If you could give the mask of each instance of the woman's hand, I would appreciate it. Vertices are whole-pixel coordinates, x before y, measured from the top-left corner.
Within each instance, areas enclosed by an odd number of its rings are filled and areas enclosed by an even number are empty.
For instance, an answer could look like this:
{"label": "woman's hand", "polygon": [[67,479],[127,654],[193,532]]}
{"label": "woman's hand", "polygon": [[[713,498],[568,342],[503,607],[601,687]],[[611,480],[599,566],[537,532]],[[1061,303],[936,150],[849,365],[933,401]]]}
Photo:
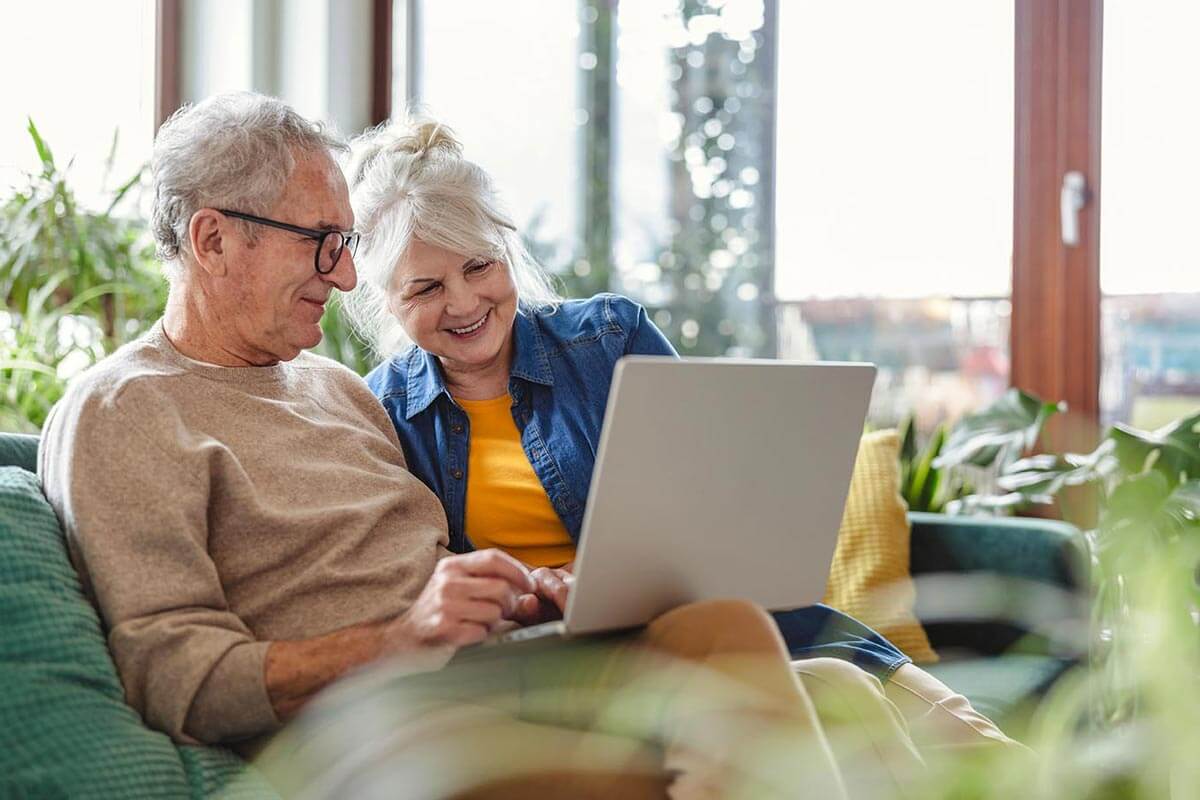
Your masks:
{"label": "woman's hand", "polygon": [[504,620],[517,620],[522,598],[538,592],[539,586],[526,567],[514,558],[495,548],[466,554],[446,557],[439,561],[430,579],[410,609],[384,628],[382,648],[386,653],[428,654],[436,659],[443,656],[447,661],[457,648],[483,641]]}
{"label": "woman's hand", "polygon": [[523,625],[537,624],[562,618],[565,611],[570,588],[574,580],[572,572],[573,562],[559,568],[540,567],[533,570],[531,575],[536,584],[536,588],[534,592],[519,598],[516,614],[513,619]]}

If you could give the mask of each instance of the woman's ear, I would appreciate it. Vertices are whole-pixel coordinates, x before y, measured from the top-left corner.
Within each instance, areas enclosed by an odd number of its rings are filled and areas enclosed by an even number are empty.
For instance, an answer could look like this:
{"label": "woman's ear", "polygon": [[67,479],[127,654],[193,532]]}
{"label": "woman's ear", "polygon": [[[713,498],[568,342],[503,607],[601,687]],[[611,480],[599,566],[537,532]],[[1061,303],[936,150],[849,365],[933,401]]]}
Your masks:
{"label": "woman's ear", "polygon": [[215,277],[222,277],[227,273],[226,252],[229,243],[224,242],[224,228],[227,218],[214,209],[204,208],[193,214],[188,227],[189,242],[196,263],[206,272]]}

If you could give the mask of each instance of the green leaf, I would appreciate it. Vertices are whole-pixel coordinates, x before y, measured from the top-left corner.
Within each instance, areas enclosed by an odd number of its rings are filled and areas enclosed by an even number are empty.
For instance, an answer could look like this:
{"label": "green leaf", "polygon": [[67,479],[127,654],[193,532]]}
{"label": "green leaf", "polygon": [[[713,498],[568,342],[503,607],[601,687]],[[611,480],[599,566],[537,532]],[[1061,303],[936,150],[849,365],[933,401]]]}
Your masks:
{"label": "green leaf", "polygon": [[1169,528],[1175,533],[1180,533],[1189,528],[1197,527],[1200,523],[1200,479],[1181,484],[1175,488],[1162,505],[1160,513],[1162,520],[1160,524],[1160,529]]}
{"label": "green leaf", "polygon": [[54,161],[51,150],[42,137],[31,117],[27,117],[27,130],[33,140],[39,159],[43,165],[44,174],[48,175],[53,173],[55,169]]}
{"label": "green leaf", "polygon": [[999,495],[986,495],[972,494],[948,502],[945,507],[945,513],[952,515],[989,514],[1007,513],[1018,510],[1033,504],[1053,504],[1053,497],[1046,494],[1030,494],[1019,492],[1012,492]]}
{"label": "green leaf", "polygon": [[999,399],[981,412],[963,417],[954,427],[936,464],[938,469],[965,464],[981,467],[990,467],[998,464],[1002,468],[1015,461],[1036,442],[1047,420],[1055,414],[1065,410],[1065,404],[1044,402],[1034,396],[1016,389],[1011,389]]}
{"label": "green leaf", "polygon": [[1107,436],[1115,442],[1115,455],[1125,473],[1135,473],[1152,468],[1160,472],[1172,485],[1200,476],[1200,414],[1194,414],[1152,432],[1143,431],[1124,424],[1113,425]]}
{"label": "green leaf", "polygon": [[906,491],[911,479],[913,464],[918,455],[916,437],[915,416],[909,415],[903,422],[901,426],[901,445],[899,457],[900,465],[902,494],[907,495]]}
{"label": "green leaf", "polygon": [[1112,529],[1127,523],[1144,523],[1154,519],[1173,490],[1165,477],[1160,472],[1150,471],[1128,477],[1118,482],[1109,495],[1102,523],[1104,527]]}
{"label": "green leaf", "polygon": [[941,470],[934,466],[945,441],[946,433],[945,426],[939,425],[935,430],[930,441],[913,466],[910,484],[905,498],[909,505],[911,511],[938,511],[933,502],[943,476]]}
{"label": "green leaf", "polygon": [[1003,490],[1028,495],[1055,495],[1065,487],[1078,486],[1105,480],[1119,465],[1112,453],[1116,444],[1110,440],[1106,440],[1092,453],[1086,455],[1068,454],[1061,456],[1049,454],[1041,454],[1018,460],[1005,468],[997,478],[997,487]]}
{"label": "green leaf", "polygon": [[56,377],[56,371],[52,368],[38,362],[34,361],[15,359],[0,359],[0,371],[8,371],[37,373],[53,377]]}

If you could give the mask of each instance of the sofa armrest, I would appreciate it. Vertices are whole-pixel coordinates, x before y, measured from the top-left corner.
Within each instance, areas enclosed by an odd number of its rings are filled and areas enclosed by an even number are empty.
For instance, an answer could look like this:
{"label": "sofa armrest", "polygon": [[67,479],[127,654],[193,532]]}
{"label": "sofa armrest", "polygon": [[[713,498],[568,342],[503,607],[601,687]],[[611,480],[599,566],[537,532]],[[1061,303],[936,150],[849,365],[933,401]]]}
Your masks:
{"label": "sofa armrest", "polygon": [[985,572],[1037,581],[1069,590],[1079,590],[1086,586],[1088,571],[1085,541],[1079,529],[1065,522],[1032,518],[997,518],[953,516],[912,511],[909,515],[912,526],[911,551],[911,571],[913,575],[942,572]]}
{"label": "sofa armrest", "polygon": [[35,435],[20,434],[0,432],[0,467],[9,466],[16,466],[35,473],[37,469],[37,453],[39,437]]}
{"label": "sofa armrest", "polygon": [[939,654],[961,651],[974,655],[995,655],[1015,649],[1024,652],[1076,657],[1086,645],[1087,621],[1088,558],[1083,534],[1071,524],[1044,519],[960,517],[914,512],[909,514],[912,525],[911,570],[916,586],[916,611]]}

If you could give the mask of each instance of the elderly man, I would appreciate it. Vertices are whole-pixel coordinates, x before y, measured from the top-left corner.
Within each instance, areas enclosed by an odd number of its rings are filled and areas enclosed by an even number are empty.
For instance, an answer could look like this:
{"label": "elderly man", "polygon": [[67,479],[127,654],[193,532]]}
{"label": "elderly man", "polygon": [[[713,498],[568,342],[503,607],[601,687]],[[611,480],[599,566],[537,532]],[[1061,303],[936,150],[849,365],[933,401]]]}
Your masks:
{"label": "elderly man", "polygon": [[[594,771],[587,755],[625,753],[609,766],[639,768],[652,756],[658,790],[665,775],[677,795],[720,793],[765,778],[745,774],[736,756],[756,741],[748,732],[787,736],[789,771],[769,779],[777,788],[820,787],[824,797],[843,793],[841,772],[769,616],[743,603],[713,603],[678,609],[602,651],[600,670],[565,676],[528,668],[533,659],[474,658],[467,668],[440,670],[460,646],[479,642],[502,622],[533,622],[543,601],[563,597],[517,561],[497,551],[449,555],[445,515],[435,495],[408,472],[392,424],[358,375],[307,351],[321,340],[320,320],[332,292],[354,289],[357,236],[345,181],[332,157],[343,145],[277,100],[251,94],[217,96],[174,115],[157,134],[154,157],[154,233],[171,282],[166,314],[145,337],[112,355],[76,381],[45,425],[39,471],[46,494],[60,516],[85,587],[102,614],[128,701],[149,724],[181,742],[256,743],[275,731],[319,691],[352,670],[390,656],[388,674],[417,684],[432,675],[457,724],[414,729],[409,745],[455,739],[465,719],[492,733],[482,749],[497,755],[506,741],[531,741],[541,769]],[[662,665],[663,654],[741,687],[740,691],[698,692],[713,684],[669,665],[671,695],[649,737],[666,748],[612,749],[611,735],[631,732],[606,722],[595,703],[573,703],[531,722],[521,694],[540,681],[568,698],[616,692]],[[869,736],[881,770],[897,783],[920,761],[896,711],[863,673],[839,662],[824,676],[843,674],[837,692],[854,718],[874,715]],[[454,715],[453,702],[466,697],[478,708],[480,674],[504,676],[513,698],[477,717]]]}

